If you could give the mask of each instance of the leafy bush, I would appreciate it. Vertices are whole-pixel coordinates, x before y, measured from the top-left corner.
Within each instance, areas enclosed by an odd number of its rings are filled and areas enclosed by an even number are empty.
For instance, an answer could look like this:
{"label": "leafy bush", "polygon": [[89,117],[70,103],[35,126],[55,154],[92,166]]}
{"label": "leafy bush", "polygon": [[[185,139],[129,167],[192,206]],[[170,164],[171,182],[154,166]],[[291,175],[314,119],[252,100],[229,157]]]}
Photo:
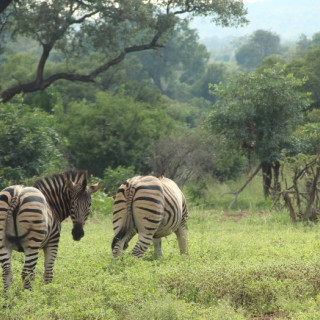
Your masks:
{"label": "leafy bush", "polygon": [[105,188],[108,195],[112,197],[116,195],[116,193],[120,185],[126,181],[127,179],[132,177],[135,175],[133,166],[126,167],[120,166],[116,167],[118,168],[113,169],[110,167],[106,168],[103,173],[103,179],[105,183]]}
{"label": "leafy bush", "polygon": [[0,123],[0,187],[3,188],[8,185],[13,184],[20,184],[33,177],[51,173],[62,170],[66,165],[66,163],[60,149],[64,142],[57,133],[55,129],[55,123],[53,117],[37,109],[32,109],[20,103],[21,104],[0,104],[0,112],[1,116]]}
{"label": "leafy bush", "polygon": [[78,167],[88,169],[90,173],[101,177],[104,169],[108,166],[115,168],[118,166],[128,167],[132,165],[139,171],[144,170],[146,166],[146,150],[152,142],[160,136],[169,132],[175,127],[175,123],[168,113],[164,103],[159,105],[135,101],[132,97],[126,96],[122,93],[100,92],[96,95],[95,101],[90,103],[86,101],[76,102],[70,102],[63,113],[62,111],[55,113],[60,122],[60,132],[67,138],[70,143],[69,150],[71,154],[70,162]]}
{"label": "leafy bush", "polygon": [[92,195],[92,204],[91,215],[107,215],[112,214],[113,210],[113,199],[107,195],[107,194],[100,190],[99,191]]}

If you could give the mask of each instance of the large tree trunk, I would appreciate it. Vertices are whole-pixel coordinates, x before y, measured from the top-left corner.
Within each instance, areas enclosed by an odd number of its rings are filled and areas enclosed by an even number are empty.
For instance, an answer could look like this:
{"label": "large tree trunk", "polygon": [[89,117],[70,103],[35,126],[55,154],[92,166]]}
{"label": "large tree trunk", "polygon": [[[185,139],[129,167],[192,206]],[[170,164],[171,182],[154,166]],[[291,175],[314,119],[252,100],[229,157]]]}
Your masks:
{"label": "large tree trunk", "polygon": [[272,163],[266,162],[262,162],[261,164],[263,176],[263,187],[264,195],[266,198],[270,196],[271,192],[272,174]]}
{"label": "large tree trunk", "polygon": [[[279,180],[280,164],[277,160],[275,163],[263,162],[261,164],[263,175],[263,185],[264,195],[266,198],[270,196],[272,191],[280,191],[281,189],[280,183]],[[273,187],[272,184],[272,179],[273,181]]]}

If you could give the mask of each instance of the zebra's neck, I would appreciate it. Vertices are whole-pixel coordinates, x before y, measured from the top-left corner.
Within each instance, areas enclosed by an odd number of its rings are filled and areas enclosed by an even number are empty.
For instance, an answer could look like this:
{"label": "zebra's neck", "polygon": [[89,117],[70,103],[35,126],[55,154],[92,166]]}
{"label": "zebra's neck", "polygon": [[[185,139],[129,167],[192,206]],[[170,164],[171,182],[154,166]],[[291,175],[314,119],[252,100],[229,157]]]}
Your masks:
{"label": "zebra's neck", "polygon": [[51,194],[48,196],[45,195],[47,201],[52,212],[57,219],[61,222],[67,218],[70,214],[70,199],[68,199],[64,193],[60,193],[62,194]]}
{"label": "zebra's neck", "polygon": [[56,175],[50,178],[46,178],[39,180],[35,183],[35,187],[41,191],[44,195],[52,213],[59,221],[65,220],[70,214],[70,210],[71,198],[70,194],[67,190],[63,175]]}

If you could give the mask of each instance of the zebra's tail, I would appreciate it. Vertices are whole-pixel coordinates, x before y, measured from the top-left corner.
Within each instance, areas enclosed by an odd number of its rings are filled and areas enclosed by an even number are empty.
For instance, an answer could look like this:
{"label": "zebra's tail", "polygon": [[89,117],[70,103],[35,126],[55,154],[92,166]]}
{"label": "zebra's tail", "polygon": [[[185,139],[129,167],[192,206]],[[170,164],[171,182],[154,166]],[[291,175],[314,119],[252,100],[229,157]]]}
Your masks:
{"label": "zebra's tail", "polygon": [[123,248],[118,248],[118,250],[126,249],[128,247],[128,243],[132,237],[135,233],[133,229],[134,229],[134,225],[133,214],[132,210],[133,198],[135,194],[135,188],[131,185],[129,185],[127,189],[125,194],[126,200],[126,214],[124,218],[124,220],[120,229],[113,239],[112,244],[112,250],[115,251],[115,248],[118,243],[123,241],[124,240]]}
{"label": "zebra's tail", "polygon": [[19,195],[15,195],[11,198],[7,212],[5,224],[5,229],[6,239],[11,242],[15,242],[14,241],[15,236],[9,234],[9,232],[8,227],[11,220],[15,220],[14,217],[14,211],[17,209],[19,200]]}
{"label": "zebra's tail", "polygon": [[[20,242],[29,232],[23,235],[19,236],[18,237],[17,225],[16,216],[18,208],[19,202],[19,194],[16,194],[16,195],[12,197],[7,211],[5,226],[5,230],[6,240],[11,243],[13,243],[17,245],[19,251],[23,251]],[[14,230],[13,229],[14,234],[10,234],[9,229],[8,231],[10,222],[11,221],[13,222]]]}

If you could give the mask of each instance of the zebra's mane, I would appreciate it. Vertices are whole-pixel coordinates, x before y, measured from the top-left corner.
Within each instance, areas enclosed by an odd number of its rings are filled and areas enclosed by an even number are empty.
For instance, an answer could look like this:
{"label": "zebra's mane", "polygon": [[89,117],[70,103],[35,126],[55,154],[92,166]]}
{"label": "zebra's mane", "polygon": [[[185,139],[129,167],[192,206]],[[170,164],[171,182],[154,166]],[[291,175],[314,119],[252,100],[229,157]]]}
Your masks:
{"label": "zebra's mane", "polygon": [[35,181],[33,186],[37,188],[42,186],[42,182],[47,182],[52,181],[50,182],[59,181],[65,181],[65,179],[71,180],[72,182],[77,183],[82,180],[85,185],[87,185],[88,179],[88,174],[86,170],[78,170],[70,169],[62,173],[58,173],[48,176],[39,179]]}
{"label": "zebra's mane", "polygon": [[68,170],[63,173],[59,173],[39,179],[32,185],[43,193],[51,209],[52,209],[56,216],[58,216],[61,221],[68,217],[70,213],[70,194],[65,186],[67,185],[66,180],[70,180],[76,184],[82,184],[82,188],[85,189],[87,185],[88,175],[87,171],[81,170]]}

